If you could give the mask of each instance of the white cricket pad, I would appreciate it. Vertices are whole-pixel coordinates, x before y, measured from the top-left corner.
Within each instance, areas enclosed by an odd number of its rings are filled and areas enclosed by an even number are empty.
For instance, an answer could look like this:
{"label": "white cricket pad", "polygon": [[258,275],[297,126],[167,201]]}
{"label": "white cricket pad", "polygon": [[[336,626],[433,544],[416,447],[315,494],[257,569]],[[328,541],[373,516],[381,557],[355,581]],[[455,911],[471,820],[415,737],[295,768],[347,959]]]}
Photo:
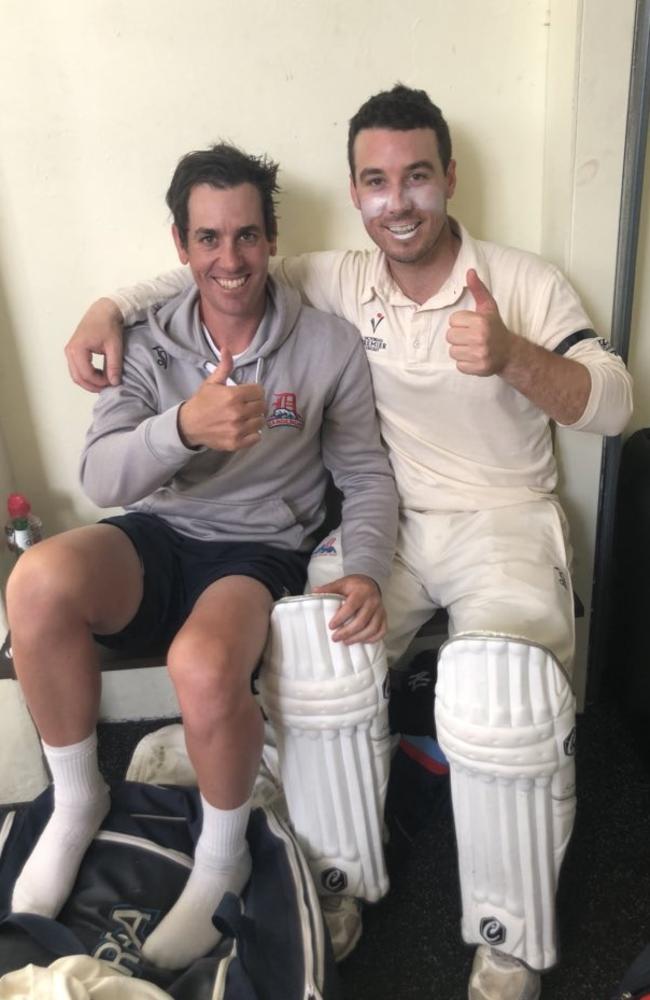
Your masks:
{"label": "white cricket pad", "polygon": [[449,761],[463,907],[462,934],[467,943],[487,943],[541,971],[556,962],[555,894],[561,864],[572,829],[575,812],[575,700],[564,669],[547,649],[533,643],[503,635],[465,634],[458,635],[443,645],[439,659],[435,709],[438,740]]}
{"label": "white cricket pad", "polygon": [[389,888],[382,845],[383,816],[390,758],[387,700],[388,694],[387,665],[382,643],[345,645],[333,642],[328,624],[343,601],[338,595],[310,595],[283,599],[275,604],[264,662],[258,681],[262,704],[276,731],[282,782],[293,828],[307,857],[319,892],[324,895],[341,893],[376,902]]}

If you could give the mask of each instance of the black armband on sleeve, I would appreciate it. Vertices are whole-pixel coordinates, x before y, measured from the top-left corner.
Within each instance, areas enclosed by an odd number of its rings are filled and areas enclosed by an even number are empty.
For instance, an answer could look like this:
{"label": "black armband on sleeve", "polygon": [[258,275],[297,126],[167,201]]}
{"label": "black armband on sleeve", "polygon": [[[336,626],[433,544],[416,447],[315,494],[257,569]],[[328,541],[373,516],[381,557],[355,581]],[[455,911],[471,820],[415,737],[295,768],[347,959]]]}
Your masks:
{"label": "black armband on sleeve", "polygon": [[576,344],[587,339],[596,339],[597,343],[603,351],[620,358],[620,354],[610,343],[606,338],[600,337],[591,329],[585,329],[576,332],[568,336],[563,340],[554,348],[553,353],[560,355],[564,355]]}
{"label": "black armband on sleeve", "polygon": [[564,355],[576,344],[584,340],[589,339],[596,338],[596,334],[594,330],[590,329],[582,329],[566,337],[553,349],[553,353],[560,355]]}

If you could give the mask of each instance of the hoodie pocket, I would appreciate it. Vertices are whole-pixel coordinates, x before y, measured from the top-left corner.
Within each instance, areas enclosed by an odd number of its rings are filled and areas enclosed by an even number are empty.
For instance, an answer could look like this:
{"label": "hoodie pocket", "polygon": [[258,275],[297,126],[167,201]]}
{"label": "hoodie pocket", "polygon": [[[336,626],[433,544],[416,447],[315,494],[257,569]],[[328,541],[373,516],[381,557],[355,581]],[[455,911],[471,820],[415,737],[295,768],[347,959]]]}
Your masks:
{"label": "hoodie pocket", "polygon": [[235,534],[239,536],[252,535],[256,537],[276,534],[291,528],[296,524],[295,515],[287,503],[279,498],[264,498],[240,502],[192,497],[168,487],[159,491],[153,496],[150,511],[162,516],[179,531],[187,533],[187,523],[191,522],[193,526],[204,524],[206,537]]}

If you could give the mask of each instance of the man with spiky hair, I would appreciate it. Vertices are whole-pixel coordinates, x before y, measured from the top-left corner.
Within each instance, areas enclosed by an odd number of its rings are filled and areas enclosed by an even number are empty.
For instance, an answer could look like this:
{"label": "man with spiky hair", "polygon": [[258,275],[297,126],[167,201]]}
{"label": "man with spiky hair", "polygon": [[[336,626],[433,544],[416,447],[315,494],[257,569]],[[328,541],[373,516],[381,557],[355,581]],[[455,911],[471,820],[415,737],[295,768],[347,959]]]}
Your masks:
{"label": "man with spiky hair", "polygon": [[[557,268],[534,255],[473,238],[446,210],[456,185],[456,167],[446,120],[424,91],[398,85],[367,100],[349,122],[350,194],[376,250],[315,253],[281,260],[273,274],[301,291],[304,300],[351,321],[359,328],[370,364],[382,435],[389,451],[401,501],[398,550],[387,592],[389,655],[397,657],[436,607],[448,609],[451,637],[440,657],[436,701],[437,734],[450,762],[463,908],[462,936],[478,946],[469,987],[469,1000],[535,1000],[541,989],[540,973],[556,962],[555,892],[560,865],[571,831],[574,812],[574,703],[570,679],[575,640],[567,526],[557,495],[550,422],[606,436],[620,433],[631,413],[631,381],[621,360],[595,332],[574,290]],[[186,279],[174,274],[98,302],[88,311],[67,350],[72,377],[90,390],[119,378],[121,320],[177,288]],[[105,372],[92,371],[92,351],[106,354]]]}
{"label": "man with spiky hair", "polygon": [[188,154],[178,163],[167,195],[179,259],[192,270],[192,286],[130,328],[122,381],[99,396],[81,460],[81,482],[90,498],[103,507],[124,506],[126,513],[52,537],[24,553],[9,580],[7,596],[15,668],[44,745],[54,782],[54,812],[14,886],[12,910],[55,917],[71,891],[82,857],[109,809],[110,796],[97,765],[95,729],[101,679],[93,640],[127,652],[155,643],[168,649],[167,662],[182,712],[186,743],[201,793],[202,826],[191,874],[177,903],[147,938],[142,952],[149,961],[168,968],[184,968],[219,941],[211,918],[225,892],[241,893],[252,866],[245,836],[263,740],[263,718],[251,691],[251,677],[265,647],[274,600],[303,593],[308,559],[324,515],[328,469],[342,493],[346,553],[343,575],[328,582],[327,593],[337,595],[328,623],[333,642],[375,644],[386,628],[380,588],[390,571],[397,525],[397,501],[392,473],[379,437],[367,362],[356,331],[346,322],[301,305],[299,294],[267,276],[277,232],[274,202],[277,164],[223,144]]}

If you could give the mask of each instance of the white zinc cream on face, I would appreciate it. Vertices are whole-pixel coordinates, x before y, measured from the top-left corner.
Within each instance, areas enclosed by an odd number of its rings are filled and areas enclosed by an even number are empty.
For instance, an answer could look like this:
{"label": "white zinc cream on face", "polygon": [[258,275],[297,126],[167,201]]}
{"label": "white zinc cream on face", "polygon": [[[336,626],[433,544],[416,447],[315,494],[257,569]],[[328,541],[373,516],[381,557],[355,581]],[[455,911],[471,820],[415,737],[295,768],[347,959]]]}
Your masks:
{"label": "white zinc cream on face", "polygon": [[[390,218],[400,219],[400,229],[408,222],[409,214],[413,215],[413,225],[418,221],[417,215],[444,214],[446,199],[444,193],[434,184],[419,184],[413,187],[404,186],[399,193],[399,198],[392,198],[385,192],[372,192],[362,193],[359,198],[360,209],[363,220],[366,225],[384,217],[385,223],[390,229]],[[400,234],[394,233],[398,238],[407,239],[416,231],[414,230]]]}
{"label": "white zinc cream on face", "polygon": [[403,214],[414,208],[423,213],[438,212],[444,210],[446,200],[443,192],[436,186],[431,184],[410,188],[406,187],[401,190],[399,199],[393,199],[385,192],[369,192],[360,194],[359,200],[363,221],[377,218],[388,212]]}
{"label": "white zinc cream on face", "polygon": [[366,194],[360,196],[359,200],[361,213],[363,221],[367,222],[381,216],[387,211],[388,201],[388,197],[384,194]]}

